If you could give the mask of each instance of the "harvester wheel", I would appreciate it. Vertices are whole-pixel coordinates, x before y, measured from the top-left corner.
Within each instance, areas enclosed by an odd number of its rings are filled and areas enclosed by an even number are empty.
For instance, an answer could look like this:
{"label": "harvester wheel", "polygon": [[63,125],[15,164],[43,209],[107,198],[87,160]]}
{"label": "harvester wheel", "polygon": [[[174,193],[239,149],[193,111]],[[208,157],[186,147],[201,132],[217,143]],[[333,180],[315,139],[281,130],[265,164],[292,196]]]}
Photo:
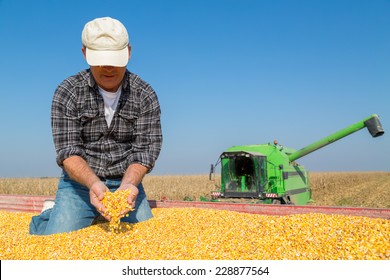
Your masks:
{"label": "harvester wheel", "polygon": [[294,204],[291,200],[289,196],[283,196],[282,199],[282,204],[290,205],[294,205]]}

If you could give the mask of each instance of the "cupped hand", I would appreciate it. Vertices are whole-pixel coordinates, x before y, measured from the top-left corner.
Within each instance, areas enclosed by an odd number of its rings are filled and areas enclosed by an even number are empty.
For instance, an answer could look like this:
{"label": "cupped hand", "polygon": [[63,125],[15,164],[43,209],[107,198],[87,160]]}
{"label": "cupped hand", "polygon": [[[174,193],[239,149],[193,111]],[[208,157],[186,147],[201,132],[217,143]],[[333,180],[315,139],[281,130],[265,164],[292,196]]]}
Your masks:
{"label": "cupped hand", "polygon": [[110,190],[106,186],[103,182],[99,181],[94,183],[91,187],[89,191],[90,199],[91,204],[95,207],[100,214],[108,220],[111,218],[105,214],[106,209],[102,202],[104,195],[105,192]]}
{"label": "cupped hand", "polygon": [[135,185],[128,183],[129,184],[124,184],[120,186],[117,190],[117,191],[130,189],[131,192],[130,193],[127,199],[128,205],[129,203],[129,208],[124,211],[121,213],[121,217],[125,216],[128,212],[134,209],[136,204],[136,199],[139,193],[139,191],[137,187]]}

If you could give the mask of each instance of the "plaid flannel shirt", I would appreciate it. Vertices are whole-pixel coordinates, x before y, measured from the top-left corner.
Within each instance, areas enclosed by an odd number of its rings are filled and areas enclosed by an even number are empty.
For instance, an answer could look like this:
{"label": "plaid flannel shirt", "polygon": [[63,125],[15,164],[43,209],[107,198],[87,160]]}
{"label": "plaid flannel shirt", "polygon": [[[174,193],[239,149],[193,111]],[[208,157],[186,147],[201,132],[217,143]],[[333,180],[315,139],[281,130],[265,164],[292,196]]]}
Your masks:
{"label": "plaid flannel shirt", "polygon": [[129,165],[133,163],[139,163],[147,167],[151,170],[154,166],[155,162],[159,155],[162,143],[162,134],[160,120],[160,108],[157,96],[152,87],[138,76],[127,70],[122,85],[122,92],[110,128],[107,124],[104,115],[104,101],[89,69],[67,78],[59,85],[54,94],[52,105],[51,121],[53,138],[57,154],[56,163],[61,167],[64,160],[70,156],[77,155],[83,157],[99,177],[118,177],[123,175]]}

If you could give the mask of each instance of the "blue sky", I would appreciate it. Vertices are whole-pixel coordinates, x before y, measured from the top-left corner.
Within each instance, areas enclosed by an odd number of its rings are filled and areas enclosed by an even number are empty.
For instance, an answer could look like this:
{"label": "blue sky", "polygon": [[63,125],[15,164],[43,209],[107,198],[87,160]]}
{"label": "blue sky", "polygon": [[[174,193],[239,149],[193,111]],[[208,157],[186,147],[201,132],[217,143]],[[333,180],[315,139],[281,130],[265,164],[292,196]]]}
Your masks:
{"label": "blue sky", "polygon": [[[0,67],[1,98],[0,177],[24,177],[59,176],[60,170],[56,165],[50,125],[50,108],[53,91],[62,80],[88,67],[81,53],[81,32],[85,23],[97,17],[110,16],[121,20],[128,29],[133,50],[128,68],[151,84],[158,94],[161,106],[164,141],[161,155],[152,174],[206,174],[223,150],[234,145],[269,143],[276,139],[280,144],[299,149],[334,132],[375,113],[379,114],[385,131],[390,127],[390,0],[370,0],[198,0],[181,1],[177,0],[75,1],[30,1],[0,0],[0,36],[1,40]],[[365,129],[298,160],[310,171],[390,171],[389,134],[373,139]]]}

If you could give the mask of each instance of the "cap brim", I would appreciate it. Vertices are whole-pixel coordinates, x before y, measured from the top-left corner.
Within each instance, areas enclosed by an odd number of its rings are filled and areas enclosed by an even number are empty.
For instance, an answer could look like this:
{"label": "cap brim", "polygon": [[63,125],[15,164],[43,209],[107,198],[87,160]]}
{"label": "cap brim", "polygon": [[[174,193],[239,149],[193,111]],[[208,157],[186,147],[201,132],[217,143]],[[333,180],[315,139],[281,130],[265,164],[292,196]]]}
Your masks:
{"label": "cap brim", "polygon": [[108,66],[123,67],[127,65],[128,64],[129,56],[128,47],[125,48],[121,50],[109,51],[110,50],[99,51],[86,48],[86,59],[87,63],[91,66]]}

